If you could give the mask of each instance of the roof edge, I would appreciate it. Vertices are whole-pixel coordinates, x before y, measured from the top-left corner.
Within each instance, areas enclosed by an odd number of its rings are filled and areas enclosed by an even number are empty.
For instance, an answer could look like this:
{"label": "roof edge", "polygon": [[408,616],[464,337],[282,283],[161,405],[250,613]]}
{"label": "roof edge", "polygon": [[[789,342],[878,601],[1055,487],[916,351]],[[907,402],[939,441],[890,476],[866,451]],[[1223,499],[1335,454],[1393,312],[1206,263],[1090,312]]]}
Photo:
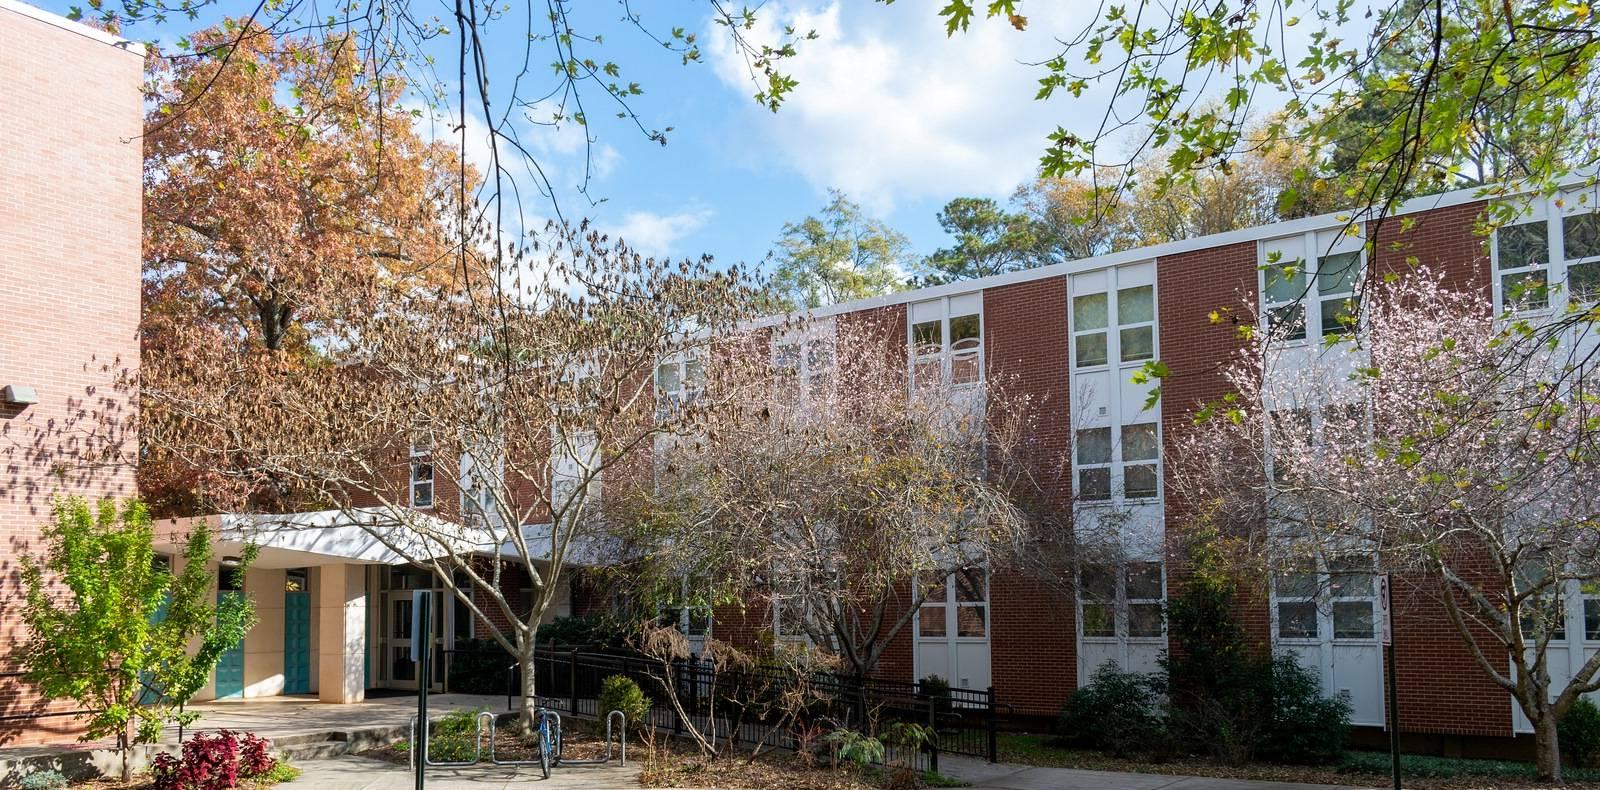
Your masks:
{"label": "roof edge", "polygon": [[17,0],[0,0],[0,10],[10,11],[20,15],[96,41],[136,55],[142,58],[145,54],[145,45],[69,19],[65,17]]}

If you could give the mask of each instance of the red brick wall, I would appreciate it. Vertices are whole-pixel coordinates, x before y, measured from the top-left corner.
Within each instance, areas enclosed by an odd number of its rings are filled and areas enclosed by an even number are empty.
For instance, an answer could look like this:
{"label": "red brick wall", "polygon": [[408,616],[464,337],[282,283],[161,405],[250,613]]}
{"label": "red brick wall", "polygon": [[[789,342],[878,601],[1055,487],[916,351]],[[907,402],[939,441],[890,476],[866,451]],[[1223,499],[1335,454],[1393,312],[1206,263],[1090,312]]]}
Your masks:
{"label": "red brick wall", "polygon": [[[133,398],[115,386],[119,376],[137,368],[140,284],[142,55],[120,50],[62,19],[59,26],[0,7],[0,147],[0,384],[35,387],[40,402],[24,408],[0,405],[0,746],[69,738],[81,732],[65,712],[71,705],[45,703],[16,674],[15,645],[24,636],[18,617],[20,555],[37,549],[40,524],[48,518],[51,498],[64,492],[94,498],[136,494],[132,464],[138,445],[127,419],[132,416]],[[14,717],[42,714],[28,721]]]}
{"label": "red brick wall", "polygon": [[[989,381],[1001,390],[1018,387],[1031,398],[1028,458],[1044,488],[1035,509],[1035,517],[1055,520],[1065,529],[1071,496],[1069,449],[1071,428],[1066,277],[1051,277],[984,291],[984,339]],[[1052,585],[1028,574],[1001,571],[991,581],[991,671],[997,699],[1015,706],[1021,714],[1054,715],[1077,685],[1075,608],[1063,585]]]}

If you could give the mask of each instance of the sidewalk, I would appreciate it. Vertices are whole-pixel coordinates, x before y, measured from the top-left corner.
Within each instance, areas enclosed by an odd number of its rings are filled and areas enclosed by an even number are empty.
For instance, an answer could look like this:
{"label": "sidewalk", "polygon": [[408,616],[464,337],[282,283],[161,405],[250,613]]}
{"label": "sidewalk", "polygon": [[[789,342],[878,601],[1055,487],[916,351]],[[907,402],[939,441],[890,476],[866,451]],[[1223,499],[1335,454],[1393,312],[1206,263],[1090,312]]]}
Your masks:
{"label": "sidewalk", "polygon": [[992,790],[1353,790],[1349,787],[1322,785],[1154,774],[1125,773],[1030,766],[1004,763],[988,763],[978,759],[953,756],[940,756],[941,773],[971,782],[974,788]]}
{"label": "sidewalk", "polygon": [[[480,790],[536,786],[542,790],[639,790],[637,767],[603,766],[574,766],[554,769],[549,780],[543,780],[537,766],[519,768],[492,766],[446,768],[442,767],[429,768],[425,776],[428,790]],[[310,760],[293,764],[303,772],[301,777],[283,787],[287,790],[298,788],[316,788],[320,790],[406,790],[414,787],[414,775],[406,767],[362,757],[343,756],[331,759]]]}

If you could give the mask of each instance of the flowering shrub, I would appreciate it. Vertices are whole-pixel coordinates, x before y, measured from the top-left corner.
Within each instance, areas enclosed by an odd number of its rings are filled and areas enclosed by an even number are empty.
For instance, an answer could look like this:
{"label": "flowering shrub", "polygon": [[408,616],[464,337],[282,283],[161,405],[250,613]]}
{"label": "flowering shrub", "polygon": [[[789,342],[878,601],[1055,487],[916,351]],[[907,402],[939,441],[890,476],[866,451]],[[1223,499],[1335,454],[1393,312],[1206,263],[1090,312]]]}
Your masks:
{"label": "flowering shrub", "polygon": [[269,742],[251,733],[240,733],[221,729],[213,735],[197,734],[183,746],[181,759],[165,753],[155,757],[152,773],[154,790],[230,790],[246,780],[272,773],[277,761],[269,754]]}

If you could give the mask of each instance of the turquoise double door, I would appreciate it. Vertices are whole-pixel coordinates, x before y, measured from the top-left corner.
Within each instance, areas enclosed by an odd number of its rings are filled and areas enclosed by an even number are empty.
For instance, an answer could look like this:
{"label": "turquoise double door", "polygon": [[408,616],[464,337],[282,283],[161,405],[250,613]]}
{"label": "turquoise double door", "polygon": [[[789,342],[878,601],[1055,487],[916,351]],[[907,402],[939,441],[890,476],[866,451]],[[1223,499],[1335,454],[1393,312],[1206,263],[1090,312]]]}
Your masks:
{"label": "turquoise double door", "polygon": [[285,592],[284,621],[285,626],[283,655],[284,667],[284,694],[310,694],[311,654],[310,636],[311,632],[311,609],[309,592]]}
{"label": "turquoise double door", "polygon": [[[219,699],[238,698],[243,696],[244,684],[244,647],[242,642],[221,655],[215,668],[215,696]],[[224,602],[228,596],[244,595],[241,591],[229,590],[218,591],[218,604]]]}

